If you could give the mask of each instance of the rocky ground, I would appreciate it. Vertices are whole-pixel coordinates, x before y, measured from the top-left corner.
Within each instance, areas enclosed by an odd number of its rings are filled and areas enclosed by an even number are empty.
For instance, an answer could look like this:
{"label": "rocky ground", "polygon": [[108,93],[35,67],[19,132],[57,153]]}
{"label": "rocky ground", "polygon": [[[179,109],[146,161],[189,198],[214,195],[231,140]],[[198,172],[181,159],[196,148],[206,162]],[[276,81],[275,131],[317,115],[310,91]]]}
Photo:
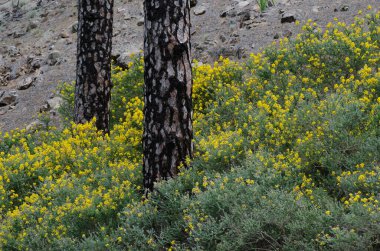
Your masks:
{"label": "rocky ground", "polygon": [[[75,78],[75,72],[77,1],[61,0],[3,0],[0,4],[0,131],[8,131],[15,128],[31,127],[38,123],[37,118],[39,113],[48,112],[53,121],[57,119],[56,110],[60,103],[60,98],[54,95],[58,82],[72,82]],[[360,9],[365,10],[369,4],[376,10],[380,7],[380,0],[275,0],[273,4],[262,13],[256,0],[192,0],[192,35],[193,57],[203,62],[210,62],[222,56],[239,60],[282,37],[294,37],[301,28],[294,23],[297,19],[301,24],[311,19],[323,27],[335,18],[348,23],[353,21],[355,15]],[[142,50],[144,18],[143,20],[143,0],[115,0],[113,57],[117,63],[122,65],[127,62],[130,54],[137,53]]]}

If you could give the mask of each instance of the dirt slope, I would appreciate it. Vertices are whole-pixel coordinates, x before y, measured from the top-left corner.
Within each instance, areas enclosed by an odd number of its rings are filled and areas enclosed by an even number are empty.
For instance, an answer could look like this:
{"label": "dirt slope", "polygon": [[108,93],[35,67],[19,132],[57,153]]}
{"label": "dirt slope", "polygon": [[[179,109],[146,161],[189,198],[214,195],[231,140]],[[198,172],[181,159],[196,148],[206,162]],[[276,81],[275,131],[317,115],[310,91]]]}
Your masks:
{"label": "dirt slope", "polygon": [[[75,25],[77,16],[76,11],[76,1],[62,0],[20,0],[19,8],[12,7],[12,1],[16,4],[18,0],[10,0],[6,2],[0,2],[0,131],[8,131],[17,127],[22,128],[35,121],[40,111],[53,109],[50,113],[54,119],[54,108],[57,104],[57,99],[52,99],[58,82],[70,82],[75,79],[76,41]],[[275,5],[270,7],[266,11],[261,12],[255,0],[198,0],[196,6],[192,8],[192,35],[193,57],[204,62],[210,62],[221,56],[226,56],[238,60],[285,36],[292,38],[299,32],[300,26],[296,26],[294,21],[297,20],[303,23],[310,19],[316,22],[322,27],[335,18],[348,23],[353,21],[355,15],[360,9],[364,10],[371,4],[375,12],[380,6],[380,0],[339,0],[335,1],[327,0],[276,0]],[[137,53],[142,49],[143,35],[143,0],[115,0],[115,11],[113,54],[114,58],[120,63],[125,63],[131,53]],[[50,105],[45,105],[48,99]]]}

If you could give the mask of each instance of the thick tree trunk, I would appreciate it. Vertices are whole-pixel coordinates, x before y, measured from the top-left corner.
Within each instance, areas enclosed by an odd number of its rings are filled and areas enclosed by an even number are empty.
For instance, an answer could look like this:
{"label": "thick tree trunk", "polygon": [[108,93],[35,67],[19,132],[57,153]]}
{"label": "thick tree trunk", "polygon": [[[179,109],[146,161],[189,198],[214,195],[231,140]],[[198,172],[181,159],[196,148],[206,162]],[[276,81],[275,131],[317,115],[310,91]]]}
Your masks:
{"label": "thick tree trunk", "polygon": [[192,127],[192,83],[190,53],[190,0],[145,0],[145,25],[144,44],[145,80],[144,99],[145,97],[143,147],[144,155],[143,164],[144,186],[147,191],[153,191],[154,182],[176,176],[180,165],[187,166],[186,159],[191,158],[193,149],[192,140],[193,136]]}
{"label": "thick tree trunk", "polygon": [[109,108],[111,85],[111,59],[112,37],[113,13],[113,0],[78,0],[78,33],[77,56],[77,72],[75,94],[75,108],[74,121],[77,123],[84,123],[96,116],[96,125],[99,130],[103,130],[105,133],[109,133]]}

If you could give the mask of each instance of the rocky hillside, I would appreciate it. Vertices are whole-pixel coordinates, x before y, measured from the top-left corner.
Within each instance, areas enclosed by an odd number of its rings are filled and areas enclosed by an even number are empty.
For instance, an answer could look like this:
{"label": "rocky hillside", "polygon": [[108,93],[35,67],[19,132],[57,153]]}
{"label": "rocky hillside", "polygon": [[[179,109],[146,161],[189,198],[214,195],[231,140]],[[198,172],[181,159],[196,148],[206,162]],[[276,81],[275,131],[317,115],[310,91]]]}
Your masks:
{"label": "rocky hillside", "polygon": [[[0,131],[8,131],[17,127],[29,127],[36,123],[38,114],[46,110],[55,121],[56,111],[61,99],[55,96],[54,92],[59,82],[72,82],[75,78],[76,28],[76,1],[60,0],[11,0],[0,3]],[[322,28],[335,17],[344,22],[352,22],[354,14],[370,5],[378,9],[379,0],[349,0],[345,1],[315,0],[277,0],[263,12],[255,0],[199,0],[193,1],[192,33],[193,57],[203,62],[210,62],[222,56],[238,60],[283,37],[293,38],[300,29],[296,21],[303,23],[310,19]],[[117,64],[124,65],[132,53],[138,53],[142,48],[144,19],[143,18],[143,0],[115,0],[115,14],[113,56]]]}

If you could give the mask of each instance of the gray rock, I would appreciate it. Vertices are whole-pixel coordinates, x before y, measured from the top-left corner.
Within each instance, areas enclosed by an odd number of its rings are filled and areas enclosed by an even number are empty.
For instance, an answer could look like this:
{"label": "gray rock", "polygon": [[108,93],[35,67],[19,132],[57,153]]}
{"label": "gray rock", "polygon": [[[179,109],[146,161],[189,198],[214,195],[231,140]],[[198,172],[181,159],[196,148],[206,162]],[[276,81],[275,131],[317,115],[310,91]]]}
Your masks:
{"label": "gray rock", "polygon": [[289,5],[290,4],[290,0],[277,0],[273,2],[277,5]]}
{"label": "gray rock", "polygon": [[313,6],[312,8],[312,12],[317,13],[323,8],[320,6]]}
{"label": "gray rock", "polygon": [[7,107],[0,107],[0,115],[5,115],[3,114],[7,113],[8,109]]}
{"label": "gray rock", "polygon": [[50,110],[50,108],[48,104],[46,102],[39,110],[40,113],[46,112]]}
{"label": "gray rock", "polygon": [[291,23],[296,21],[297,20],[296,17],[296,13],[292,11],[287,12],[283,13],[281,19],[281,23]]}
{"label": "gray rock", "polygon": [[17,85],[17,89],[20,90],[25,90],[31,87],[33,84],[36,78],[34,77],[28,77],[26,78],[21,82]]}
{"label": "gray rock", "polygon": [[27,63],[35,70],[41,67],[42,63],[43,60],[40,58],[28,57]]}
{"label": "gray rock", "polygon": [[56,110],[59,109],[59,108],[62,104],[63,103],[63,99],[60,97],[54,97],[46,101],[50,109]]}
{"label": "gray rock", "polygon": [[220,15],[220,17],[224,18],[225,17],[230,16],[228,17],[233,17],[237,15],[237,11],[233,8],[232,9],[231,7],[223,11]]}
{"label": "gray rock", "polygon": [[241,1],[243,2],[239,2],[237,5],[238,8],[243,8],[247,7],[250,3],[250,1]]}
{"label": "gray rock", "polygon": [[123,53],[120,55],[115,56],[116,60],[116,65],[122,67],[120,68],[126,69],[128,68],[128,64],[133,61],[131,55],[135,55],[139,53],[139,49],[137,48],[133,48],[135,49],[132,49]]}
{"label": "gray rock", "polygon": [[61,38],[69,38],[69,34],[66,32],[61,32],[59,36]]}
{"label": "gray rock", "polygon": [[340,11],[345,12],[349,10],[349,6],[345,5],[341,7],[340,10]]}
{"label": "gray rock", "polygon": [[71,31],[72,33],[76,33],[78,30],[78,21],[74,22],[71,26]]}
{"label": "gray rock", "polygon": [[206,13],[206,9],[205,6],[201,6],[203,5],[199,6],[198,6],[194,8],[194,12],[193,13],[198,16],[198,15],[202,15]]}
{"label": "gray rock", "polygon": [[255,27],[257,27],[261,25],[265,25],[266,23],[266,21],[265,20],[255,19],[250,19],[252,20],[245,21],[243,26],[246,26],[247,29],[251,29]]}
{"label": "gray rock", "polygon": [[246,52],[244,48],[237,46],[232,46],[226,47],[221,46],[217,47],[213,47],[210,51],[211,56],[215,59],[217,59],[221,56],[226,57],[236,57],[240,59],[246,56]]}
{"label": "gray rock", "polygon": [[13,105],[16,104],[18,96],[16,91],[15,90],[12,90],[8,91],[3,91],[0,95],[0,107],[9,105]]}
{"label": "gray rock", "polygon": [[61,53],[59,51],[55,50],[56,51],[52,51],[48,56],[48,61],[49,65],[54,65],[58,63],[60,59],[61,55]]}

